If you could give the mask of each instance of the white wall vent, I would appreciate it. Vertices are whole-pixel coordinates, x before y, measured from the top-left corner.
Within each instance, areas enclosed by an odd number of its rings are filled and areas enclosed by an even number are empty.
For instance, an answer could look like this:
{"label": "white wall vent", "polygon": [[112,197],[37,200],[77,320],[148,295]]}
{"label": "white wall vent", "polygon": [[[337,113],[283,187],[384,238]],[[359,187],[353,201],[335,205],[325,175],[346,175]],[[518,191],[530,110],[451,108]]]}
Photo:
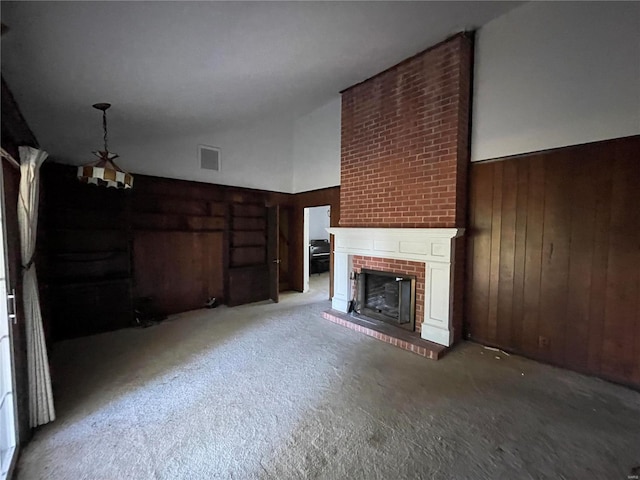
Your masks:
{"label": "white wall vent", "polygon": [[199,145],[198,148],[200,165],[201,169],[205,169],[215,171],[220,171],[220,149],[216,147],[209,146],[203,145]]}

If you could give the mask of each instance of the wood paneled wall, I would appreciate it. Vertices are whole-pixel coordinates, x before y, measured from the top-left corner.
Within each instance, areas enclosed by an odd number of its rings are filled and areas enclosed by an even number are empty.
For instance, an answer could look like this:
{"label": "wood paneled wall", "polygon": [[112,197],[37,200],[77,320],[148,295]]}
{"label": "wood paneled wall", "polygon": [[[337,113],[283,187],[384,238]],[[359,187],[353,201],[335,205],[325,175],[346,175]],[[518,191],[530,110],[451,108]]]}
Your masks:
{"label": "wood paneled wall", "polygon": [[175,313],[203,307],[206,300],[212,296],[222,300],[224,283],[223,240],[223,232],[155,231],[139,230],[134,232],[133,250],[135,287],[134,292],[135,297],[152,297],[156,306],[165,312]]}
{"label": "wood paneled wall", "polygon": [[499,161],[472,164],[470,175],[470,206],[467,236],[466,336],[470,339],[578,371],[629,384],[640,385],[640,136],[558,149]]}
{"label": "wood paneled wall", "polygon": [[264,205],[270,193],[222,186],[136,175],[134,190],[118,191],[83,185],[76,180],[75,168],[46,162],[42,170],[43,189],[41,223],[39,231],[40,275],[47,320],[51,323],[52,339],[68,338],[134,325],[133,305],[138,298],[151,298],[153,307],[169,314],[203,307],[207,299],[213,295],[223,303],[230,292],[225,287],[225,280],[229,275],[228,223],[231,206],[245,202],[260,202]]}
{"label": "wood paneled wall", "polygon": [[131,253],[130,192],[93,188],[77,181],[75,168],[63,167],[45,162],[41,170],[41,198],[37,246],[38,273],[46,336],[49,341],[91,334],[133,325],[131,283]]}
{"label": "wood paneled wall", "polygon": [[[303,234],[302,223],[304,206],[332,205],[332,225],[336,225],[339,217],[339,186],[295,195],[137,175],[133,191],[117,191],[80,184],[75,177],[75,168],[47,162],[42,168],[43,196],[39,244],[41,260],[39,271],[44,292],[43,299],[54,340],[120,328],[133,324],[132,304],[139,298],[152,298],[154,306],[169,314],[203,307],[206,300],[213,295],[222,303],[235,305],[269,298],[269,279],[265,253],[266,243],[266,223],[262,217],[267,206],[279,205],[287,228],[280,232],[282,252],[288,258],[281,264],[288,269],[283,286],[302,291]],[[109,298],[128,297],[121,302],[105,302]]]}

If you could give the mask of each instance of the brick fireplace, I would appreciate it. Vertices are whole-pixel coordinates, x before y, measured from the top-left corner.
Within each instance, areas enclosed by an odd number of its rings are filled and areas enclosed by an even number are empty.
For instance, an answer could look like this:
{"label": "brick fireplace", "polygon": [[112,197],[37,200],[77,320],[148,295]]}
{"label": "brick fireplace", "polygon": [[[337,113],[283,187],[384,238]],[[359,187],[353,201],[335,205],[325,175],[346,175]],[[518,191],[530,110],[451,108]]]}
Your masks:
{"label": "brick fireplace", "polygon": [[[424,263],[408,260],[375,257],[359,255],[354,255],[351,260],[352,262],[352,270],[359,273],[366,268],[408,275],[412,275],[416,277],[416,302],[415,319],[422,319],[424,314],[424,297],[425,275],[425,268]],[[422,321],[415,322],[415,331],[420,332]]]}
{"label": "brick fireplace", "polygon": [[[418,318],[420,318],[424,293],[422,288],[424,284],[424,267],[418,262],[409,262],[401,260],[379,259],[356,255],[352,257],[353,270],[358,276],[355,311],[376,318],[409,331],[415,331],[416,305],[416,297],[420,295]],[[376,264],[375,270],[360,266],[366,264]],[[422,291],[418,292],[416,288],[416,282],[420,283]]]}
{"label": "brick fireplace", "polygon": [[416,330],[420,332],[423,339],[449,347],[456,339],[453,321],[454,307],[454,267],[456,263],[454,246],[454,239],[463,234],[463,229],[453,228],[414,228],[410,229],[384,228],[332,228],[328,230],[335,236],[334,265],[334,294],[332,300],[332,309],[342,312],[348,312],[349,304],[354,294],[352,273],[363,266],[379,270],[387,268],[392,272],[410,275],[416,274],[416,292],[422,292],[422,296],[416,298]]}
{"label": "brick fireplace", "polygon": [[346,313],[352,294],[352,272],[365,268],[416,276],[416,330],[425,339],[448,346],[461,337],[464,245],[461,239],[466,221],[467,185],[467,169],[469,161],[469,130],[471,83],[473,64],[473,36],[462,32],[357,85],[342,92],[340,227],[329,229],[334,236],[334,287],[333,308]]}

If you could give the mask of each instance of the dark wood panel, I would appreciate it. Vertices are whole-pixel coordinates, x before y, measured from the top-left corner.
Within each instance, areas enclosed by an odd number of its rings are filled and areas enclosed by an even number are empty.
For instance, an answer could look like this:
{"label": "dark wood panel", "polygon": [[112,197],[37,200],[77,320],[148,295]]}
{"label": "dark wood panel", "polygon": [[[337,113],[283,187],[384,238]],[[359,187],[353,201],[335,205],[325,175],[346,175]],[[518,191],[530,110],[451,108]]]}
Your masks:
{"label": "dark wood panel", "polygon": [[131,192],[86,185],[77,181],[75,168],[46,162],[42,169],[42,202],[38,243],[39,278],[42,291],[43,318],[53,341],[110,331],[132,325],[133,313],[131,298],[131,280],[130,221],[129,210]]}
{"label": "dark wood panel", "polygon": [[190,216],[174,214],[150,213],[136,213],[133,217],[132,224],[133,228],[143,230],[170,230],[193,231],[210,231],[223,230],[225,227],[225,219],[221,217]]}
{"label": "dark wood panel", "polygon": [[491,231],[489,256],[490,260],[489,279],[489,299],[486,336],[493,341],[497,342],[498,314],[497,309],[499,294],[500,256],[501,238],[502,216],[502,198],[503,190],[502,188],[504,163],[495,163],[493,170],[492,205],[491,214]]}
{"label": "dark wood panel", "polygon": [[596,201],[600,178],[591,174],[598,169],[600,160],[596,157],[591,158],[569,158],[575,179],[567,188],[569,188],[571,216],[570,229],[571,247],[569,253],[566,318],[576,320],[564,322],[564,338],[573,338],[571,348],[565,348],[565,362],[570,368],[585,370],[588,365],[589,337],[589,324],[590,320],[589,301],[593,276],[594,238],[596,230]]}
{"label": "dark wood panel", "polygon": [[128,248],[129,240],[128,233],[121,230],[101,230],[73,229],[60,229],[53,232],[49,232],[45,229],[39,229],[39,233],[43,233],[43,241],[46,241],[48,251],[53,254],[103,251],[124,250]]}
{"label": "dark wood panel", "polygon": [[82,183],[77,180],[77,171],[76,167],[57,164],[47,160],[41,168],[41,176],[43,187],[52,194],[45,195],[46,207],[47,212],[59,211],[71,215],[82,211],[92,213],[94,217],[99,217],[101,213],[109,212],[113,214],[126,211],[132,197],[132,193],[129,189],[125,191],[110,188],[106,189]]}
{"label": "dark wood panel", "polygon": [[515,214],[516,221],[515,226],[513,279],[512,318],[511,339],[506,343],[522,350],[523,344],[524,306],[526,266],[526,244],[529,178],[529,164],[526,162],[516,162],[518,168],[516,209]]}
{"label": "dark wood panel", "polygon": [[279,257],[280,261],[279,268],[279,280],[280,284],[279,289],[281,292],[286,291],[291,289],[290,273],[291,263],[291,253],[290,246],[291,242],[290,225],[292,209],[288,207],[280,208],[279,215]]}
{"label": "dark wood panel", "polygon": [[538,323],[540,314],[539,309],[540,300],[541,278],[543,235],[544,205],[544,189],[545,175],[544,160],[542,156],[534,156],[528,161],[529,171],[528,197],[526,219],[524,226],[526,233],[525,268],[523,306],[522,347],[522,352],[530,355],[537,356],[540,341]]}
{"label": "dark wood panel", "polygon": [[640,228],[640,164],[638,160],[640,148],[631,151],[617,144],[615,150],[611,152],[609,165],[612,170],[612,187],[611,212],[609,228],[609,255],[608,259],[602,362],[602,372],[607,376],[619,379],[632,378],[636,363],[640,361],[640,357],[634,356],[635,345],[634,338],[637,315],[637,304],[640,299],[640,289],[638,283],[638,270],[640,270],[640,244],[638,232]]}
{"label": "dark wood panel", "polygon": [[255,217],[264,218],[265,214],[265,205],[240,204],[232,204],[232,217]]}
{"label": "dark wood panel", "polygon": [[466,294],[468,299],[465,329],[469,338],[555,364],[623,383],[640,385],[640,195],[640,136],[625,138],[547,151],[499,161],[473,164],[470,173],[470,192]]}
{"label": "dark wood panel", "polygon": [[134,236],[134,297],[152,297],[154,304],[167,313],[176,313],[203,307],[209,297],[223,298],[223,236],[221,232],[195,232],[135,231]]}
{"label": "dark wood panel", "polygon": [[208,202],[208,212],[209,216],[212,216],[225,217],[226,213],[226,205],[222,202]]}
{"label": "dark wood panel", "polygon": [[498,289],[497,302],[497,322],[496,341],[500,344],[507,344],[511,342],[513,326],[512,318],[514,285],[515,245],[515,233],[517,205],[518,165],[512,162],[504,164],[501,189],[502,193],[501,219],[500,227]]}
{"label": "dark wood panel", "polygon": [[234,306],[269,299],[269,268],[265,263],[264,265],[229,269],[229,293],[228,306]]}
{"label": "dark wood panel", "polygon": [[[302,289],[302,232],[298,217],[302,217],[302,206],[332,205],[331,224],[337,227],[339,219],[339,187],[296,195],[136,175],[134,190],[126,192],[102,189],[80,184],[76,179],[74,167],[47,163],[43,169],[43,184],[48,193],[43,204],[41,253],[45,261],[40,273],[51,277],[52,282],[71,281],[76,282],[105,280],[121,274],[95,262],[91,268],[79,269],[77,278],[60,268],[60,254],[74,254],[80,261],[82,253],[93,254],[130,250],[142,235],[155,236],[157,241],[148,243],[148,248],[136,248],[131,251],[133,295],[165,298],[173,285],[179,291],[175,295],[184,299],[163,300],[167,311],[180,311],[186,308],[198,308],[209,295],[206,275],[198,268],[187,270],[207,256],[189,242],[190,234],[216,234],[220,236],[222,254],[208,268],[222,276],[222,290],[215,296],[223,301],[233,295],[237,303],[244,297],[255,300],[256,296],[245,296],[245,286],[237,280],[231,283],[231,275],[227,273],[229,266],[259,263],[266,266],[264,249],[266,226],[265,215],[267,206],[276,205],[289,208],[286,215],[287,226],[280,232],[281,255],[287,256],[281,265],[282,288]],[[178,235],[185,244],[164,244],[165,233]],[[185,268],[175,265],[171,255],[180,257]],[[191,284],[192,297],[179,289]],[[177,275],[181,280],[168,285]],[[253,289],[259,293],[261,288],[254,285]],[[243,292],[232,292],[233,288],[239,288]],[[170,258],[166,263],[161,258]]]}
{"label": "dark wood panel", "polygon": [[115,277],[126,278],[130,277],[130,253],[128,249],[116,250],[82,252],[50,254],[47,262],[43,264],[38,273],[45,283],[67,282],[77,280],[89,281],[91,279],[111,278]]}
{"label": "dark wood panel", "polygon": [[258,232],[250,231],[240,231],[236,232],[231,232],[231,243],[232,247],[255,246],[266,246],[266,237],[264,232],[256,231]]}
{"label": "dark wood panel", "polygon": [[[589,302],[589,327],[587,371],[600,371],[602,359],[602,341],[604,334],[605,296],[601,293],[606,291],[609,244],[609,230],[611,210],[612,186],[612,168],[601,168],[598,177],[598,187],[595,192],[596,196],[594,227],[594,247],[592,265],[592,278]],[[594,159],[597,165],[607,165],[609,160],[605,149],[598,149],[594,154]]]}
{"label": "dark wood panel", "polygon": [[266,205],[267,201],[274,195],[274,192],[255,190],[237,187],[226,187],[224,198],[227,204],[251,204],[263,206]]}
{"label": "dark wood panel", "polygon": [[229,187],[205,183],[149,176],[137,174],[135,180],[133,191],[134,200],[146,196],[165,198],[187,199],[220,202],[224,201],[225,197],[229,191]]}
{"label": "dark wood panel", "polygon": [[131,299],[131,288],[129,279],[106,281],[93,283],[55,284],[49,284],[47,291],[46,298],[51,306],[53,337],[54,341],[89,335],[128,327],[133,325],[133,313]]}
{"label": "dark wood panel", "polygon": [[132,221],[132,228],[139,230],[186,230],[186,224],[180,216],[176,215],[171,215],[152,213],[139,213],[134,215]]}
{"label": "dark wood panel", "polygon": [[260,264],[266,264],[266,248],[262,246],[260,247],[235,247],[231,249],[230,256],[231,267],[236,267]]}
{"label": "dark wood panel", "polygon": [[93,230],[123,230],[128,228],[128,219],[126,211],[107,211],[79,208],[53,208],[47,211],[47,215],[43,219],[43,227],[50,231],[57,228]]}
{"label": "dark wood panel", "polygon": [[279,206],[275,205],[267,208],[267,219],[268,229],[267,236],[268,240],[267,244],[266,259],[269,269],[269,297],[273,302],[278,303],[280,287],[279,274],[280,263],[279,258]]}
{"label": "dark wood panel", "polygon": [[538,330],[540,337],[538,347],[542,355],[557,363],[563,363],[565,343],[563,332],[563,325],[566,320],[567,285],[569,266],[570,218],[571,205],[567,190],[572,174],[566,151],[562,151],[551,160],[545,155],[545,176],[541,278]]}
{"label": "dark wood panel", "polygon": [[470,319],[467,323],[466,327],[468,338],[473,339],[488,339],[489,291],[489,277],[491,253],[491,228],[493,193],[493,165],[486,168],[478,168],[470,170],[471,178],[470,192],[472,216],[471,221],[471,227],[468,232],[468,256],[470,263],[468,270],[470,281],[470,287],[466,296],[468,309],[466,317]]}
{"label": "dark wood panel", "polygon": [[193,231],[208,231],[223,230],[225,226],[225,219],[222,217],[207,217],[191,216],[183,217],[186,224],[186,229]]}
{"label": "dark wood panel", "polygon": [[232,227],[234,231],[244,230],[248,230],[259,231],[264,232],[266,228],[266,221],[264,217],[247,218],[239,217],[233,217],[233,227]]}
{"label": "dark wood panel", "polygon": [[151,213],[162,213],[183,215],[192,216],[210,216],[210,209],[209,202],[199,199],[152,196],[150,195],[137,195],[132,207],[135,211]]}
{"label": "dark wood panel", "polygon": [[[267,246],[269,239],[269,235],[267,231],[267,208],[266,203],[231,203],[229,210],[230,228],[229,232],[230,242],[228,257],[228,285],[227,292],[234,305],[265,299],[262,295],[255,296],[251,293],[245,292],[247,285],[239,280],[244,277],[244,273],[236,273],[232,275],[232,271],[239,268],[258,267],[267,267]],[[259,276],[251,280],[253,289],[257,292],[269,291],[269,278]],[[257,286],[256,281],[267,281],[266,285]]]}

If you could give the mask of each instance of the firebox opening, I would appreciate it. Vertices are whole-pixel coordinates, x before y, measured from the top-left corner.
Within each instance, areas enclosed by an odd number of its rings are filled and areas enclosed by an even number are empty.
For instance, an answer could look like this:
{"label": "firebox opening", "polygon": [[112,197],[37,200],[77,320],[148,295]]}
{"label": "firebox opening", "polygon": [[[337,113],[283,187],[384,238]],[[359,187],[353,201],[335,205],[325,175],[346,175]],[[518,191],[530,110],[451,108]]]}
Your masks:
{"label": "firebox opening", "polygon": [[357,313],[383,321],[410,331],[415,331],[415,294],[416,280],[415,276],[390,272],[362,269],[359,277],[357,297]]}

